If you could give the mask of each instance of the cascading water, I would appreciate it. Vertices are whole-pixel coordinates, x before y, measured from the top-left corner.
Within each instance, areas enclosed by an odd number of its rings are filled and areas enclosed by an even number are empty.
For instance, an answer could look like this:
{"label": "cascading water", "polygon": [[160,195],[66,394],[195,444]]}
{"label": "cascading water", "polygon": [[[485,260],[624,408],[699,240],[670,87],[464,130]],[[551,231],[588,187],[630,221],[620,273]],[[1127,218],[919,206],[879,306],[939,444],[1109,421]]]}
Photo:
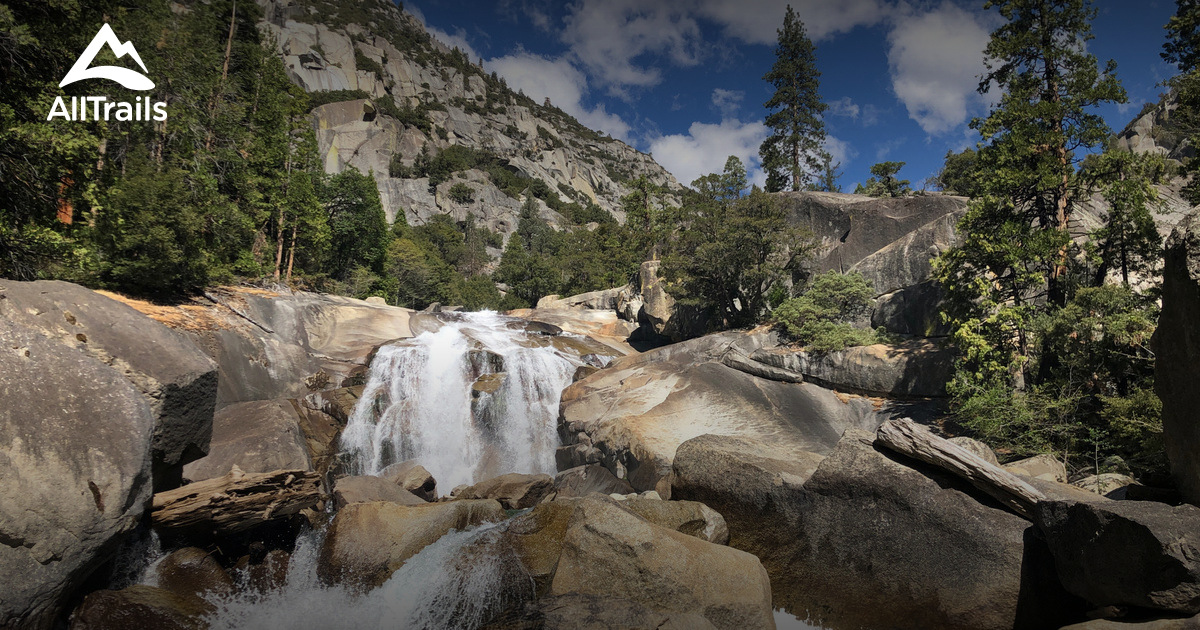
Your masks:
{"label": "cascading water", "polygon": [[558,444],[556,425],[560,394],[583,361],[554,347],[544,336],[526,333],[515,319],[488,312],[458,315],[437,329],[380,349],[371,365],[368,382],[342,436],[340,445],[350,457],[351,470],[356,474],[377,474],[390,464],[414,458],[432,474],[442,489],[473,483],[488,475],[512,472],[555,473],[554,451]]}
{"label": "cascading water", "polygon": [[[528,322],[487,312],[449,315],[436,329],[381,348],[372,362],[367,383],[340,441],[351,474],[377,474],[392,463],[417,459],[445,489],[507,472],[555,473],[554,453],[558,443],[556,424],[561,393],[582,364],[589,348],[578,338],[545,335],[527,331]],[[209,597],[215,611],[205,619],[213,629],[365,628],[471,629],[533,597],[534,585],[502,536],[509,523],[503,522],[447,534],[406,561],[381,587],[365,593],[340,585],[325,585],[317,577],[315,568],[323,534],[315,531],[301,536],[291,557],[286,582],[279,589]]]}

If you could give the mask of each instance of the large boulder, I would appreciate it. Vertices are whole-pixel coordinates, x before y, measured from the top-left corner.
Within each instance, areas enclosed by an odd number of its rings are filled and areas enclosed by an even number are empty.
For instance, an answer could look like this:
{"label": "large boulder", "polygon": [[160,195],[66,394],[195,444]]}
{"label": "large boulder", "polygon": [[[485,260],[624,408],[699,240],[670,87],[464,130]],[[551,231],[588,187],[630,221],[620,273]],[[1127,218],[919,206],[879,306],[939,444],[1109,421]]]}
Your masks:
{"label": "large boulder", "polygon": [[595,492],[603,494],[628,494],[636,492],[626,481],[617,478],[611,471],[599,464],[591,464],[571,468],[559,472],[554,479],[556,498],[582,497]]}
{"label": "large boulder", "polygon": [[390,480],[375,476],[351,476],[338,479],[333,492],[334,507],[339,510],[349,504],[382,501],[396,503],[404,505],[419,505],[427,503],[401,486]]}
{"label": "large boulder", "polygon": [[831,352],[815,353],[788,347],[762,348],[749,355],[754,361],[802,375],[804,380],[842,391],[867,395],[905,398],[946,397],[946,385],[953,377],[956,353],[950,348],[928,340],[913,340],[895,344],[881,344],[853,347]]}
{"label": "large boulder", "polygon": [[408,460],[388,466],[378,475],[402,487],[409,492],[425,501],[437,501],[436,481],[432,474],[415,460]]}
{"label": "large boulder", "polygon": [[115,552],[122,536],[134,529],[151,497],[151,448],[156,416],[142,392],[118,371],[79,350],[46,337],[43,332],[0,317],[0,480],[0,591],[0,628],[49,628],[54,624],[66,597]]}
{"label": "large boulder", "polygon": [[922,337],[937,337],[950,335],[950,325],[941,318],[941,304],[945,294],[938,283],[931,280],[879,295],[876,299],[871,318],[871,327],[876,328],[883,328],[889,333]]}
{"label": "large boulder", "polygon": [[1162,312],[1151,344],[1155,353],[1155,389],[1163,403],[1162,416],[1165,446],[1173,475],[1184,498],[1194,504],[1200,504],[1200,426],[1195,411],[1200,405],[1200,214],[1191,214],[1180,223],[1167,239],[1162,290]]}
{"label": "large boulder", "polygon": [[[819,192],[784,192],[775,194],[775,198],[789,211],[789,223],[810,229],[819,240],[821,247],[813,264],[817,271],[835,270],[846,273],[860,264],[880,294],[929,279],[931,254],[954,242],[953,221],[967,207],[967,198],[944,195],[932,195],[895,198],[876,198],[859,195]],[[863,262],[874,254],[877,260]]]}
{"label": "large boulder", "polygon": [[1136,606],[1192,615],[1200,612],[1200,509],[1189,505],[1175,507],[1155,502],[1130,501],[1081,502],[1071,501],[1045,501],[1035,507],[1035,519],[1050,546],[1060,579],[1066,588],[1097,606]]}
{"label": "large boulder", "polygon": [[771,628],[773,624],[770,583],[760,561],[750,554],[651,524],[626,510],[613,501],[599,498],[580,499],[563,535],[561,551],[550,587],[550,596],[578,595],[610,597],[633,601],[652,609],[702,616],[716,628]]}
{"label": "large boulder", "polygon": [[314,391],[340,387],[360,376],[376,348],[388,341],[412,336],[408,324],[410,310],[345,297],[299,292],[276,292],[246,287],[220,287],[180,305],[170,306],[111,296],[188,336],[218,364],[219,376],[217,408],[248,401],[301,398]]}
{"label": "large boulder", "polygon": [[681,446],[676,456],[673,496],[703,502],[724,515],[731,533],[730,545],[761,557],[771,579],[776,605],[803,617],[807,611],[823,610],[823,621],[836,626],[857,627],[998,629],[1048,627],[1070,620],[1076,604],[1056,583],[1049,554],[1027,521],[1003,509],[955,478],[874,448],[874,435],[851,429],[824,459],[801,461],[771,453],[775,445],[758,446],[707,436]]}
{"label": "large boulder", "polygon": [[455,495],[456,499],[464,500],[481,499],[495,499],[506,509],[515,510],[531,508],[553,493],[554,489],[553,477],[545,474],[532,474],[510,473],[482,481],[476,484],[460,490]]}
{"label": "large boulder", "polygon": [[708,433],[738,436],[775,444],[789,450],[822,453],[832,448],[844,430],[851,427],[873,430],[893,413],[893,403],[842,395],[813,384],[776,381],[735,369],[721,360],[728,352],[744,356],[759,348],[777,343],[773,333],[725,333],[707,336],[616,360],[608,367],[575,383],[563,391],[558,432],[564,445],[557,454],[559,469],[599,463],[640,491],[653,490],[670,499],[670,471],[676,448],[687,440]]}
{"label": "large boulder", "polygon": [[338,512],[330,525],[320,551],[316,573],[326,583],[341,583],[360,588],[370,588],[380,586],[411,557],[453,529],[460,530],[488,521],[502,521],[506,513],[497,501],[490,500],[464,500],[413,506],[384,502],[359,503],[348,505]]}
{"label": "large boulder", "polygon": [[226,474],[235,466],[247,473],[260,473],[278,470],[312,470],[312,464],[296,406],[289,399],[240,403],[225,407],[217,412],[213,424],[213,435],[209,455],[184,467],[184,477],[192,482],[215,478]]}
{"label": "large boulder", "polygon": [[1046,454],[1042,454],[1004,464],[1004,470],[1014,474],[1066,483],[1068,478],[1065,464],[1052,455]]}
{"label": "large boulder", "polygon": [[72,615],[70,630],[124,630],[130,628],[150,630],[203,630],[209,626],[202,618],[209,610],[200,599],[177,594],[165,589],[144,585],[136,585],[120,590],[103,590],[90,593]]}
{"label": "large boulder", "polygon": [[208,450],[217,390],[217,366],[190,340],[165,326],[153,322],[133,308],[78,285],[56,281],[19,282],[3,281],[0,285],[0,317],[37,330],[51,339],[74,348],[114,368],[143,393],[156,419],[152,447],[154,483],[158,490],[179,486],[182,466],[205,455]]}
{"label": "large boulder", "polygon": [[172,552],[153,568],[157,578],[157,586],[182,597],[201,599],[208,595],[229,595],[235,588],[233,580],[223,567],[205,550],[193,547],[186,547]]}

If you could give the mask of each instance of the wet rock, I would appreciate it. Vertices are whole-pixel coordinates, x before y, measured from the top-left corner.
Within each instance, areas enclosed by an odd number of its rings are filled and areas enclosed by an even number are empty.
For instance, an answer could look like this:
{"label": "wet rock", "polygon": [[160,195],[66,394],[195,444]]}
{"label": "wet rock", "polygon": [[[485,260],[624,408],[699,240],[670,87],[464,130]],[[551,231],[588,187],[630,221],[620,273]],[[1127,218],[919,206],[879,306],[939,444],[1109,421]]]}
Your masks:
{"label": "wet rock", "polygon": [[1010,473],[1065,483],[1067,482],[1067,472],[1064,464],[1051,455],[1043,454],[1005,464],[1003,468]]}
{"label": "wet rock", "polygon": [[557,498],[581,497],[594,492],[605,494],[627,494],[635,491],[626,481],[617,478],[606,468],[598,464],[592,464],[571,468],[558,473],[553,480]]}
{"label": "wet rock", "polygon": [[289,400],[241,402],[219,410],[214,419],[212,440],[209,455],[184,467],[184,477],[193,482],[216,478],[226,474],[235,466],[247,473],[258,473],[279,470],[313,470],[305,437],[300,427],[301,420],[295,405]]}
{"label": "wet rock", "polygon": [[498,521],[504,519],[504,511],[498,502],[491,500],[461,500],[412,506],[381,502],[351,504],[338,512],[330,525],[321,549],[317,565],[317,575],[327,584],[341,583],[368,590],[382,584],[411,557],[452,529],[460,530],[488,521]]}
{"label": "wet rock", "polygon": [[551,597],[572,594],[626,599],[661,610],[702,616],[717,628],[771,627],[773,623],[769,580],[758,559],[749,554],[651,524],[611,501],[598,498],[580,499],[564,533],[562,549],[550,588]]}
{"label": "wet rock", "polygon": [[78,285],[56,281],[21,282],[0,280],[0,317],[37,330],[49,338],[73,348],[110,366],[123,375],[145,396],[155,420],[152,450],[154,483],[157,491],[179,486],[182,466],[203,456],[208,450],[217,395],[217,366],[189,339],[149,318],[126,305]]}
{"label": "wet rock", "polygon": [[281,588],[286,584],[287,576],[291,558],[289,554],[282,550],[276,549],[268,552],[257,562],[250,562],[250,558],[246,557],[247,563],[241,568],[245,586],[260,592],[267,592]]}
{"label": "wet rock", "polygon": [[1039,503],[1035,510],[1035,520],[1052,550],[1059,577],[1066,588],[1097,606],[1118,605],[1136,606],[1186,614],[1197,614],[1200,609],[1200,508],[1187,505],[1175,507],[1153,502],[1130,501],[1083,502],[1050,501]]}
{"label": "wet rock", "polygon": [[378,501],[394,502],[404,505],[420,505],[427,502],[423,499],[418,497],[393,481],[375,476],[352,476],[338,479],[333,494],[334,507],[339,510],[350,504]]}
{"label": "wet rock", "polygon": [[1172,473],[1184,499],[1194,504],[1200,504],[1200,424],[1196,417],[1196,409],[1200,408],[1200,336],[1196,335],[1200,314],[1200,213],[1193,213],[1181,221],[1167,240],[1164,261],[1162,292],[1162,311],[1152,341],[1155,358],[1155,389],[1163,404],[1162,413],[1164,442]]}
{"label": "wet rock", "polygon": [[47,628],[52,624],[68,597],[94,569],[114,554],[122,536],[135,528],[151,496],[151,444],[156,418],[143,394],[116,370],[77,349],[48,338],[39,331],[0,316],[0,480],[0,592],[0,627]]}
{"label": "wet rock", "polygon": [[234,589],[233,580],[221,565],[205,550],[193,547],[188,547],[172,552],[159,563],[155,569],[158,577],[157,586],[180,596],[201,599],[207,594],[227,595]]}
{"label": "wet rock", "polygon": [[408,460],[387,466],[379,476],[400,486],[414,495],[426,501],[437,501],[436,481],[430,472],[414,460]]}
{"label": "wet rock", "polygon": [[483,499],[495,499],[506,509],[515,510],[530,508],[539,503],[554,491],[554,479],[548,475],[511,473],[480,482],[458,492],[455,498],[460,500]]}
{"label": "wet rock", "polygon": [[104,590],[89,594],[71,616],[70,630],[126,630],[132,628],[151,630],[202,630],[208,627],[201,617],[208,612],[202,600],[177,594],[164,589],[142,585],[136,585],[118,591]]}

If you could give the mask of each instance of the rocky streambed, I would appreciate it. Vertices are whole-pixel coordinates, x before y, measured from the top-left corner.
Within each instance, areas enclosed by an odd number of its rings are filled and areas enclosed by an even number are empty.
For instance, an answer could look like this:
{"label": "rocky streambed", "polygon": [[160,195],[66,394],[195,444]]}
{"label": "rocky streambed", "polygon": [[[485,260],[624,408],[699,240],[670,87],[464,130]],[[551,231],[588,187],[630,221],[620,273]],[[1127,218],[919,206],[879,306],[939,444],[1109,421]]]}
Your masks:
{"label": "rocky streambed", "polygon": [[988,447],[966,439],[927,438],[987,478],[1028,485],[1039,499],[1018,510],[967,474],[898,452],[879,429],[913,417],[917,428],[940,412],[939,378],[951,357],[933,341],[863,348],[817,357],[786,347],[768,330],[725,333],[638,353],[625,342],[633,328],[613,310],[534,309],[517,318],[489,314],[421,313],[342,298],[231,287],[175,307],[141,303],[63,283],[0,282],[0,577],[0,626],[19,628],[769,628],[794,618],[833,628],[1108,628],[1121,621],[1156,619],[1154,628],[1183,627],[1200,611],[1197,508],[1108,498],[1067,484],[1062,464],[1045,457],[999,466]]}

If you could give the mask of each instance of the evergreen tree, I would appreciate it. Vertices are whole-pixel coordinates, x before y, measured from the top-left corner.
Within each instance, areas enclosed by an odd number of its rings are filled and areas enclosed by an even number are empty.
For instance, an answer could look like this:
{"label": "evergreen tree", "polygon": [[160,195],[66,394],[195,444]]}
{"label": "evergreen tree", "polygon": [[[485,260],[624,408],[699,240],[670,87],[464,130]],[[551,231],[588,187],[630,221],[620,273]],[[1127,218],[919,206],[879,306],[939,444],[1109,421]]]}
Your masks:
{"label": "evergreen tree", "polygon": [[1125,94],[1114,74],[1116,65],[1110,61],[1102,70],[1084,45],[1091,37],[1090,21],[1096,12],[1082,0],[993,0],[985,6],[998,8],[1007,22],[994,31],[984,54],[989,71],[979,85],[984,93],[994,84],[1004,91],[999,103],[987,117],[971,122],[987,143],[980,152],[980,193],[958,226],[963,243],[945,252],[936,263],[938,278],[952,301],[956,338],[965,358],[963,378],[1026,384],[1037,347],[1030,329],[1034,317],[1047,308],[1062,307],[1066,298],[1070,238],[1067,229],[1072,210],[1083,198],[1075,168],[1080,158],[1074,151],[1101,143],[1109,131],[1094,109],[1099,104],[1125,101]]}
{"label": "evergreen tree", "polygon": [[774,95],[764,105],[769,112],[764,122],[773,131],[760,148],[760,157],[763,169],[767,174],[767,192],[776,192],[790,187],[794,192],[808,188],[812,179],[812,174],[820,170],[822,146],[826,137],[822,115],[827,108],[818,92],[820,73],[816,66],[815,47],[806,34],[804,26],[789,4],[786,12],[783,27],[779,29],[775,63],[764,77],[775,89]]}
{"label": "evergreen tree", "polygon": [[[1168,82],[1176,93],[1179,105],[1172,117],[1172,122],[1190,139],[1192,146],[1200,146],[1200,66],[1200,0],[1177,0],[1177,11],[1165,27],[1168,33],[1162,56],[1166,61],[1176,64],[1182,72]],[[1193,204],[1200,204],[1200,160],[1193,159],[1184,164],[1185,172],[1192,178],[1183,190],[1183,196]]]}
{"label": "evergreen tree", "polygon": [[875,197],[898,197],[903,196],[911,192],[909,180],[901,180],[896,177],[897,173],[903,168],[905,162],[890,161],[875,164],[870,167],[871,177],[863,184],[856,186],[855,194],[863,194]]}
{"label": "evergreen tree", "polygon": [[828,151],[822,150],[819,155],[819,169],[817,175],[817,179],[810,187],[811,190],[824,192],[842,192],[841,186],[838,182],[842,174],[840,162],[834,163],[833,157]]}
{"label": "evergreen tree", "polygon": [[331,237],[331,256],[329,266],[330,275],[338,279],[347,279],[356,268],[364,268],[368,270],[382,270],[391,237],[374,178],[349,166],[345,171],[330,177],[322,188],[321,197],[328,214]]}

